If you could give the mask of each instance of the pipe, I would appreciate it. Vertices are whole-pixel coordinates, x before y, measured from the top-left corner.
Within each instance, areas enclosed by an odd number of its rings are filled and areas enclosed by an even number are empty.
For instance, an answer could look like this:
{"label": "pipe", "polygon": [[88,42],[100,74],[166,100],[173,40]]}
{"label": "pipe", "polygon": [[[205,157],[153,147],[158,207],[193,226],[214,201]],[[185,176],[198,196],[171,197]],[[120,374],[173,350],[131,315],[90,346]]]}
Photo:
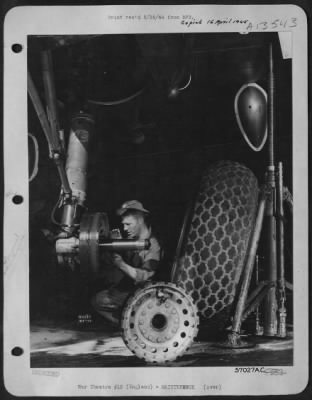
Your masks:
{"label": "pipe", "polygon": [[269,50],[269,136],[268,140],[269,144],[269,167],[273,167],[273,169],[275,165],[274,148],[274,96],[275,84],[274,73],[273,54],[272,43],[270,43]]}
{"label": "pipe", "polygon": [[[261,333],[260,316],[259,303],[256,308],[256,324],[255,331],[256,335],[260,335]],[[256,271],[255,282],[257,288],[259,285],[259,257],[257,254],[256,259]]]}
{"label": "pipe", "polygon": [[28,71],[28,92],[31,99],[44,133],[48,142],[50,152],[50,156],[54,161],[56,165],[60,178],[62,184],[63,190],[66,195],[70,196],[71,191],[67,177],[65,172],[63,160],[60,154],[61,149],[60,144],[58,137],[52,131],[48,120],[36,88],[31,77],[30,73]]}
{"label": "pipe", "polygon": [[28,71],[28,84],[27,89],[28,87],[28,93],[30,97],[35,110],[46,138],[49,145],[50,152],[59,148],[57,139],[52,135],[51,128],[38,93],[31,76]]}
{"label": "pipe", "polygon": [[59,124],[57,108],[57,103],[55,87],[53,72],[52,55],[50,50],[42,51],[42,61],[43,79],[45,95],[47,105],[48,109],[48,115],[50,123],[52,129],[52,133],[57,139],[59,136]]}
{"label": "pipe", "polygon": [[232,328],[232,332],[239,334],[245,305],[253,269],[255,262],[256,254],[258,247],[263,221],[265,209],[266,201],[266,194],[265,190],[261,190],[260,198],[256,220],[254,229],[252,234],[248,256],[244,270],[243,274],[242,283],[233,321]]}
{"label": "pipe", "polygon": [[[108,240],[106,239],[102,242],[98,243],[102,251],[116,252],[132,250],[147,250],[150,246],[150,240],[129,240],[125,239],[119,240]],[[65,254],[72,255],[78,253],[79,243],[79,239],[75,237],[70,237],[68,238],[59,238],[56,242],[56,248],[57,254]]]}
{"label": "pipe", "polygon": [[[249,314],[259,307],[259,305],[265,297],[267,295],[268,291],[272,285],[264,281],[259,287],[259,290],[257,290],[257,296],[250,302],[248,304],[244,311],[242,318],[243,321],[247,318]],[[258,312],[258,321],[256,318],[256,334],[260,335],[261,333],[262,335],[262,330],[260,324],[260,315]]]}
{"label": "pipe", "polygon": [[278,177],[277,204],[278,226],[278,231],[279,235],[278,240],[278,261],[279,267],[278,290],[278,317],[279,315],[278,324],[278,337],[286,337],[286,323],[287,311],[285,305],[286,300],[285,285],[285,271],[284,248],[284,220],[283,197],[283,167],[281,162],[279,162],[278,167]]}
{"label": "pipe", "polygon": [[269,164],[266,178],[268,187],[270,191],[267,203],[267,208],[266,212],[267,220],[268,258],[268,265],[269,269],[268,274],[268,280],[272,285],[265,300],[264,313],[264,335],[269,336],[275,336],[277,332],[277,310],[276,291],[277,271],[276,220],[275,214],[276,206],[276,185],[274,159],[274,73],[273,58],[272,43],[270,43],[269,52],[269,133]]}
{"label": "pipe", "polygon": [[121,239],[119,240],[106,240],[102,242],[100,241],[99,245],[102,250],[107,251],[112,251],[116,252],[134,250],[139,250],[137,251],[149,249],[150,245],[150,241],[148,240],[133,240]]}
{"label": "pipe", "polygon": [[64,193],[68,196],[72,195],[71,194],[71,189],[65,172],[63,159],[62,154],[62,146],[59,135],[60,130],[58,117],[57,106],[57,102],[54,79],[53,70],[52,55],[51,50],[44,50],[41,55],[42,61],[43,79],[45,95],[47,106],[48,118],[50,123],[51,129],[51,134],[56,144],[56,147],[52,149],[52,156],[56,164],[62,183]]}
{"label": "pipe", "polygon": [[277,332],[277,309],[276,292],[277,270],[277,260],[276,237],[277,233],[276,228],[276,220],[274,214],[274,189],[271,188],[271,192],[269,196],[267,210],[267,237],[268,259],[268,273],[267,280],[273,284],[269,291],[264,304],[264,336],[275,336]]}

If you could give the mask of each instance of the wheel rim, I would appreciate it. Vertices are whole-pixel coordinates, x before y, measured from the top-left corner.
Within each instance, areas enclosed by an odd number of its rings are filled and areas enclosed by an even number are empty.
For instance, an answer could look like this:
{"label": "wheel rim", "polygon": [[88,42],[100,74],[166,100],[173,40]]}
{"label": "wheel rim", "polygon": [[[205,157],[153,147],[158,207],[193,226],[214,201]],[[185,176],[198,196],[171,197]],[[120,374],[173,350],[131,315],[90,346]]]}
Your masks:
{"label": "wheel rim", "polygon": [[161,363],[172,361],[183,354],[191,344],[197,334],[199,320],[197,310],[190,296],[185,293],[182,289],[171,283],[157,283],[150,284],[136,292],[133,297],[129,300],[124,310],[122,321],[123,337],[126,344],[130,350],[140,358],[144,359],[148,362]]}
{"label": "wheel rim", "polygon": [[86,277],[95,277],[98,272],[100,267],[99,246],[99,240],[101,236],[108,237],[109,233],[109,225],[107,215],[104,213],[99,212],[95,213],[85,213],[82,218],[80,226],[79,245],[79,255],[80,259],[81,271]]}

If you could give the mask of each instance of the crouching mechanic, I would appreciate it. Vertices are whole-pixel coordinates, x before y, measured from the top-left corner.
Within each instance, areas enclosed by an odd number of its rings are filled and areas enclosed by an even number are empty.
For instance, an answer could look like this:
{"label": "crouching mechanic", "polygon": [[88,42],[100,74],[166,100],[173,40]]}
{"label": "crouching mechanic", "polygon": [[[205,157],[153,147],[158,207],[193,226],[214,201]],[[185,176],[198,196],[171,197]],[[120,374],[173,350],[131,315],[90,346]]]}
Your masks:
{"label": "crouching mechanic", "polygon": [[125,232],[130,240],[140,240],[149,239],[150,243],[150,247],[146,250],[127,251],[121,255],[116,253],[112,257],[112,264],[121,271],[123,276],[120,282],[105,290],[99,292],[92,298],[92,304],[96,311],[111,322],[115,326],[119,326],[120,314],[126,300],[141,284],[152,279],[159,266],[162,252],[159,242],[152,233],[152,229],[147,220],[149,213],[138,200],[126,201],[116,213],[121,217],[121,221]]}

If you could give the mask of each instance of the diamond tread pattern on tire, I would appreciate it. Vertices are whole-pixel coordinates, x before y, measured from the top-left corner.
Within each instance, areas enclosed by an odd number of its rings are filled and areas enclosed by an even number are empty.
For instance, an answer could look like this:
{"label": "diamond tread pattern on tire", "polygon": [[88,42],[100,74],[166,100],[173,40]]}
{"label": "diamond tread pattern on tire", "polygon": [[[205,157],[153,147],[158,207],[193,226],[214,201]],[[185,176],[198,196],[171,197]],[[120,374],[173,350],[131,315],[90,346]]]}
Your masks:
{"label": "diamond tread pattern on tire", "polygon": [[211,167],[204,173],[194,208],[189,231],[186,238],[184,247],[174,281],[191,294],[202,318],[210,318],[227,309],[233,301],[243,265],[257,210],[258,194],[258,185],[257,180],[252,171],[239,163],[228,161],[221,161]]}

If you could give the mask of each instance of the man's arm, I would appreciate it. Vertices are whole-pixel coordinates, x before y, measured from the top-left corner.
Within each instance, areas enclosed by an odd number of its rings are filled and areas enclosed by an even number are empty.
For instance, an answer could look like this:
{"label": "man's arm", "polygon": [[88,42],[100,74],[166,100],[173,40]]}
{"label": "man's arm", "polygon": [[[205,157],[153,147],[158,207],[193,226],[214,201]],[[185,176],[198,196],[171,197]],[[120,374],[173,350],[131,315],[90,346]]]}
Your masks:
{"label": "man's arm", "polygon": [[[140,282],[145,281],[152,277],[156,271],[152,271],[144,269],[135,268],[125,262],[121,256],[115,253],[114,258],[114,265],[115,265],[122,271],[136,282]],[[149,263],[154,261],[157,263],[159,262],[155,260],[150,260],[146,262]]]}
{"label": "man's arm", "polygon": [[142,282],[146,281],[152,277],[155,273],[159,265],[160,260],[162,251],[158,242],[153,236],[150,240],[150,247],[144,255],[144,259],[143,264],[140,268],[136,268],[128,264],[124,260],[120,255],[116,254],[114,256],[114,264],[122,271],[136,282]]}

